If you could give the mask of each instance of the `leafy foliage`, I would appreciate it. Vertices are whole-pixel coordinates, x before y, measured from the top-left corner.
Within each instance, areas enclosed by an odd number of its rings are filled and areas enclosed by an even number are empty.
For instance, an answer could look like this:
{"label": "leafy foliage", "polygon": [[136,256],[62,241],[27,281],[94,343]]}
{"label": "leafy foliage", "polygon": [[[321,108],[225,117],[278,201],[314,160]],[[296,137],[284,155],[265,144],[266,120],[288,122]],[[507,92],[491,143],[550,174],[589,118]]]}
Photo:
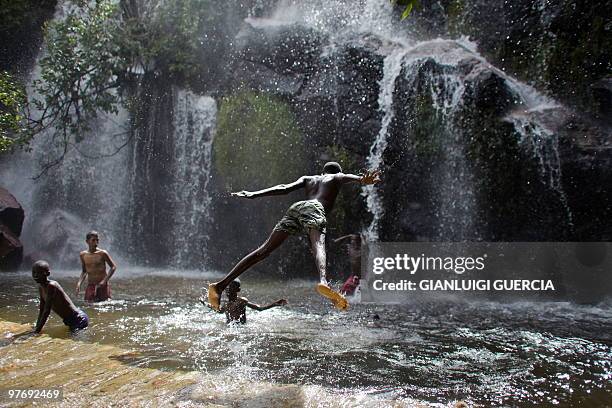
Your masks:
{"label": "leafy foliage", "polygon": [[168,1],[158,0],[152,1],[132,0],[123,2],[122,6],[124,23],[123,47],[140,71],[157,71],[182,79],[189,78],[197,74],[199,65],[197,58],[205,40],[202,34],[213,13],[210,0],[182,0]]}
{"label": "leafy foliage", "polygon": [[77,139],[89,130],[89,126],[100,112],[116,113],[119,97],[116,91],[119,75],[127,69],[128,62],[121,50],[121,39],[122,33],[117,6],[110,1],[101,0],[93,4],[74,8],[63,20],[50,23],[46,28],[47,50],[46,55],[40,60],[41,72],[41,79],[34,81],[36,93],[33,103],[41,115],[33,118],[40,130],[52,127],[63,137],[63,142],[67,142],[69,135],[74,135]]}
{"label": "leafy foliage", "polygon": [[21,85],[17,83],[11,75],[6,72],[0,72],[0,152],[4,152],[15,146],[24,144],[29,140],[30,134],[28,131],[23,111],[27,100],[25,91]]}
{"label": "leafy foliage", "polygon": [[35,8],[41,6],[41,1],[29,0],[0,0],[0,14],[1,30],[10,30],[19,29],[28,19],[29,15],[35,12]]}
{"label": "leafy foliage", "polygon": [[53,144],[59,147],[59,155],[45,163],[43,172],[61,162],[72,144],[78,143],[95,125],[97,118],[104,114],[116,114],[121,105],[134,110],[138,109],[137,101],[129,97],[129,92],[142,75],[160,75],[181,81],[194,76],[202,62],[197,60],[198,50],[203,42],[200,35],[207,20],[206,15],[210,0],[178,0],[174,1],[156,0],[95,0],[74,0],[66,2],[65,16],[47,24],[45,28],[46,52],[39,62],[41,70],[40,79],[35,81],[33,96],[28,105],[28,130],[31,135],[45,131],[49,132]]}
{"label": "leafy foliage", "polygon": [[405,7],[401,16],[401,20],[403,20],[407,18],[415,7],[420,7],[420,1],[418,0],[390,0],[392,4],[397,5],[403,6]]}

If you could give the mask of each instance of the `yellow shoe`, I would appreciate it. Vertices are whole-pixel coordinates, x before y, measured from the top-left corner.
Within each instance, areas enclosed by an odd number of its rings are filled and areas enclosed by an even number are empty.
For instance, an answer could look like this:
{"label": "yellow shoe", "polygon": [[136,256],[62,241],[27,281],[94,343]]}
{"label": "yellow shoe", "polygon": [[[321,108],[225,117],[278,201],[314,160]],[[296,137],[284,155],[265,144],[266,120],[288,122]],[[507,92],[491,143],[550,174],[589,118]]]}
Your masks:
{"label": "yellow shoe", "polygon": [[208,289],[208,302],[211,308],[217,311],[221,310],[220,309],[220,294],[218,293],[217,286],[216,284],[209,284]]}
{"label": "yellow shoe", "polygon": [[317,292],[321,295],[331,300],[335,307],[341,310],[346,311],[349,306],[348,302],[344,296],[339,293],[335,291],[325,284],[319,283],[316,287]]}

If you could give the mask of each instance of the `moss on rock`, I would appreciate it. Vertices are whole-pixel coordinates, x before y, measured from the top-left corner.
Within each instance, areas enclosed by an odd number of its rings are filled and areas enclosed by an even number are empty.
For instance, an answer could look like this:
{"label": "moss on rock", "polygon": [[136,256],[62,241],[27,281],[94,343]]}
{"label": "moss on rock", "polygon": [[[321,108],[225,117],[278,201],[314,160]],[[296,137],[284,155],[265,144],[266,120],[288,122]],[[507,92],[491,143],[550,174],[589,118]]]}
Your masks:
{"label": "moss on rock", "polygon": [[213,148],[215,168],[222,177],[228,189],[253,189],[289,181],[302,175],[305,167],[305,146],[302,134],[296,124],[294,116],[288,104],[276,97],[262,93],[245,91],[222,99],[218,117],[218,126]]}

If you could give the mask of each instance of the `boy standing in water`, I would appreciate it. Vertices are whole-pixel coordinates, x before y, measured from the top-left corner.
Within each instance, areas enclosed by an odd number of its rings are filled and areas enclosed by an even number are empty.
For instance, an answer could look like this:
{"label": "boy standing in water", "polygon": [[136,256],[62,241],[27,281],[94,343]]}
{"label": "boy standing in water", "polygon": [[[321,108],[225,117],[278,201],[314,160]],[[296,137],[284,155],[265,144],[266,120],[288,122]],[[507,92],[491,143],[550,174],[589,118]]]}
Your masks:
{"label": "boy standing in water", "polygon": [[306,193],[308,200],[294,203],[288,210],[286,214],[274,228],[267,240],[258,248],[246,256],[220,281],[209,285],[208,294],[208,301],[212,308],[219,310],[221,293],[230,283],[250,267],[263,260],[282,244],[290,234],[295,234],[305,231],[308,235],[315,261],[320,277],[320,282],[316,288],[320,294],[330,299],[337,308],[344,310],[348,308],[348,303],[344,297],[331,289],[328,284],[326,269],[326,252],[325,248],[326,216],[333,208],[334,203],[342,185],[352,182],[359,182],[363,184],[375,184],[379,182],[381,171],[366,171],[364,175],[344,174],[339,164],[335,162],[325,163],[322,175],[304,176],[289,184],[282,184],[254,192],[244,191],[237,192],[232,195],[251,199],[264,196],[281,195],[303,188]]}
{"label": "boy standing in water", "polygon": [[39,313],[34,331],[40,333],[48,318],[52,309],[55,312],[62,318],[65,325],[69,326],[70,330],[74,331],[86,328],[89,322],[88,316],[74,305],[59,283],[48,279],[50,272],[49,264],[45,261],[40,260],[35,262],[32,268],[32,277],[39,285],[40,304],[39,309]]}
{"label": "boy standing in water", "polygon": [[266,306],[262,306],[249,302],[247,298],[236,296],[240,290],[241,282],[237,279],[228,284],[227,293],[228,301],[224,306],[217,309],[213,307],[202,298],[200,300],[201,303],[220,313],[226,313],[226,323],[237,322],[244,324],[246,323],[246,307],[259,311],[263,311],[274,307],[286,305],[288,300],[284,299],[280,299]]}
{"label": "boy standing in water", "polygon": [[[86,276],[88,283],[85,293],[84,300],[90,302],[97,302],[106,300],[111,298],[111,290],[108,282],[116,270],[116,265],[107,252],[97,247],[99,242],[99,234],[95,231],[90,231],[86,236],[86,242],[88,246],[88,250],[80,252],[80,258],[82,266],[82,272],[77,283],[76,290],[76,294],[78,295],[83,282]],[[107,274],[106,268],[107,263],[111,267]]]}

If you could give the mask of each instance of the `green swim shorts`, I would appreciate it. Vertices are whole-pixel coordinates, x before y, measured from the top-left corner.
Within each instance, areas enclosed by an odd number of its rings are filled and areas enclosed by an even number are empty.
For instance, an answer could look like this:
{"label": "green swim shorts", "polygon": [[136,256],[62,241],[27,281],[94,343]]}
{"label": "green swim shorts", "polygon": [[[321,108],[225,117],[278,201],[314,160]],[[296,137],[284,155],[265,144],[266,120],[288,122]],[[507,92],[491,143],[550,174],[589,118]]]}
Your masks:
{"label": "green swim shorts", "polygon": [[285,215],[277,224],[274,228],[274,231],[282,231],[291,234],[296,234],[312,228],[316,229],[325,234],[327,222],[324,209],[321,203],[317,200],[308,200],[294,203],[287,211]]}

